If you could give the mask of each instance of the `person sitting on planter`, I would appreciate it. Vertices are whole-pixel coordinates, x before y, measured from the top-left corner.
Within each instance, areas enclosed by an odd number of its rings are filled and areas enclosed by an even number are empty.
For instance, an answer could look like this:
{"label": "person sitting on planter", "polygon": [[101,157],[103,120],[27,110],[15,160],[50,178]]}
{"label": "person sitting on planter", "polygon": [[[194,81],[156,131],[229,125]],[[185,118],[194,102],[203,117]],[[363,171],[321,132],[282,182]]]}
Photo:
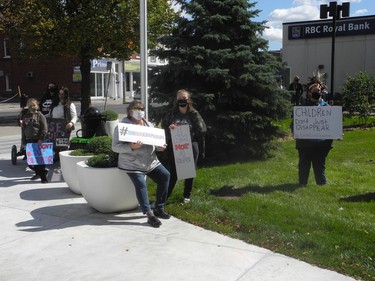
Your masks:
{"label": "person sitting on planter", "polygon": [[[167,198],[170,174],[166,168],[161,163],[158,159],[155,153],[156,147],[151,145],[146,145],[139,141],[132,143],[119,141],[119,137],[118,126],[116,126],[113,136],[112,143],[112,151],[119,153],[118,160],[118,167],[126,172],[135,186],[136,194],[139,204],[143,213],[147,215],[149,224],[153,227],[158,227],[162,224],[158,218],[169,219],[170,215],[166,212],[164,208]],[[153,125],[144,118],[144,107],[141,101],[136,100],[130,103],[127,109],[127,116],[120,122],[142,126],[153,127]],[[157,186],[156,194],[155,209],[152,211],[149,201],[147,188],[146,175],[156,182]],[[163,150],[167,147],[161,147],[157,149]]]}

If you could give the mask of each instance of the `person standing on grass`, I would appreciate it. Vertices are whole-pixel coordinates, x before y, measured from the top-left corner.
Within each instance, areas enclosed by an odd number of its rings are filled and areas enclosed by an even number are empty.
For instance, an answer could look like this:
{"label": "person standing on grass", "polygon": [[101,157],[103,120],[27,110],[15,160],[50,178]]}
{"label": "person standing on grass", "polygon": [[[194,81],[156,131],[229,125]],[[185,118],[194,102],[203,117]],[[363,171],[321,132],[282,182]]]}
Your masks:
{"label": "person standing on grass", "polygon": [[[177,174],[172,142],[170,130],[172,130],[181,125],[189,125],[194,159],[195,167],[197,163],[199,155],[204,159],[205,149],[204,136],[207,129],[203,119],[197,110],[193,108],[193,104],[191,98],[191,94],[185,88],[177,91],[175,103],[172,111],[168,113],[162,122],[162,126],[166,132],[167,144],[168,168],[171,174],[171,177],[168,190],[168,198],[172,193],[177,181]],[[190,202],[190,198],[193,186],[193,178],[184,179],[184,203]]]}
{"label": "person standing on grass", "polygon": [[300,84],[300,80],[299,76],[296,75],[294,78],[293,82],[289,85],[289,90],[292,94],[291,103],[296,106],[300,105],[303,101],[301,101],[301,97],[303,93],[303,87],[301,83]]}
{"label": "person standing on grass", "polygon": [[[298,150],[299,158],[298,168],[299,186],[306,186],[308,182],[308,179],[311,166],[312,164],[315,177],[316,184],[321,185],[326,185],[327,183],[325,172],[325,168],[326,158],[328,154],[332,147],[333,139],[296,139],[296,149]],[[307,98],[305,106],[324,106],[328,103],[323,102],[322,95],[322,91],[325,87],[319,82],[315,82],[307,87]]]}
{"label": "person standing on grass", "polygon": [[[112,145],[112,151],[119,153],[118,162],[118,167],[126,172],[135,186],[136,194],[138,201],[143,213],[147,215],[149,224],[153,227],[159,227],[162,223],[157,217],[165,219],[169,219],[170,215],[166,212],[164,208],[167,198],[170,174],[166,168],[159,161],[155,153],[156,147],[152,145],[144,145],[141,141],[133,142],[127,142],[119,141],[119,130],[117,125],[113,134]],[[127,110],[127,116],[120,122],[139,126],[152,127],[154,126],[144,118],[144,107],[141,101],[135,100],[128,105]],[[150,205],[147,188],[146,175],[157,183],[155,207],[153,211]],[[166,147],[159,147],[162,152]]]}

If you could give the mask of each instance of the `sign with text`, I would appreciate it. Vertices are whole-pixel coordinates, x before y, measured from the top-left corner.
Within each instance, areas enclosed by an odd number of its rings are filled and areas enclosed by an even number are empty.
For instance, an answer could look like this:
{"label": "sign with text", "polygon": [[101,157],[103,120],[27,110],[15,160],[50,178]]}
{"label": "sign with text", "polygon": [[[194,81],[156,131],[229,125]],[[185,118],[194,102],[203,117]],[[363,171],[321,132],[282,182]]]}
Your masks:
{"label": "sign with text", "polygon": [[293,111],[293,131],[295,139],[342,139],[342,106],[294,106]]}
{"label": "sign with text", "polygon": [[45,140],[48,142],[53,142],[56,148],[57,147],[68,147],[69,145],[70,131],[69,133],[66,129],[66,123],[67,123],[65,119],[55,118],[50,118],[52,119],[47,119],[48,126],[48,130],[47,135]]}
{"label": "sign with text", "polygon": [[166,144],[165,133],[164,129],[154,128],[150,127],[124,123],[119,123],[118,126],[119,140],[122,141],[136,143],[134,142],[140,141],[145,144],[159,146],[163,146]]}
{"label": "sign with text", "polygon": [[[317,21],[294,24],[288,25],[288,40],[314,38],[331,37],[333,30],[333,24],[332,20],[321,20]],[[342,19],[336,23],[335,31],[336,36],[351,36],[373,34],[375,33],[375,17],[356,17],[352,18]]]}
{"label": "sign with text", "polygon": [[196,177],[196,173],[193,153],[190,132],[189,125],[182,125],[177,127],[174,129],[170,129],[171,133],[173,149],[176,167],[177,177],[179,179],[183,179],[192,178]]}
{"label": "sign with text", "polygon": [[53,164],[53,143],[43,143],[40,145],[37,143],[27,143],[26,145],[26,149],[27,161],[28,165],[46,165]]}

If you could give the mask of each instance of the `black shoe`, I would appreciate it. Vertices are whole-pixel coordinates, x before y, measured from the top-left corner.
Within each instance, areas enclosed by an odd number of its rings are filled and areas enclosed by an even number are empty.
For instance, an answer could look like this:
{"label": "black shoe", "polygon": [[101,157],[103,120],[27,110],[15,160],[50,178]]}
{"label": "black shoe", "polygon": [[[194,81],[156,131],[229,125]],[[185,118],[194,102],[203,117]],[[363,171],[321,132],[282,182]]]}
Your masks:
{"label": "black shoe", "polygon": [[154,216],[150,216],[149,218],[148,216],[148,221],[147,221],[151,226],[156,228],[160,227],[161,223],[162,224],[159,219]]}
{"label": "black shoe", "polygon": [[31,180],[36,180],[40,178],[40,175],[39,174],[35,174],[32,178],[31,176]]}
{"label": "black shoe", "polygon": [[159,208],[158,209],[154,209],[154,211],[153,212],[155,216],[161,218],[165,219],[169,219],[171,216],[171,215],[167,213],[164,209],[165,208]]}
{"label": "black shoe", "polygon": [[43,172],[42,170],[40,174],[41,182],[44,183],[48,183],[47,176],[48,172],[47,170],[43,170]]}

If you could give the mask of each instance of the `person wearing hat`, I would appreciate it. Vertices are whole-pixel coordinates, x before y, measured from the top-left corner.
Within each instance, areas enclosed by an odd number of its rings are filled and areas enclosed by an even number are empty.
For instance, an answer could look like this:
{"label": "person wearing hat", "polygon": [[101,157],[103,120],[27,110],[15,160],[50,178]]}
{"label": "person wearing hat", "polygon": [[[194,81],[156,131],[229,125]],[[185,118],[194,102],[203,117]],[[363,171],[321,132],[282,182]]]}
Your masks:
{"label": "person wearing hat", "polygon": [[289,92],[290,90],[292,94],[291,103],[296,106],[301,105],[301,100],[300,100],[303,93],[303,87],[301,83],[299,82],[300,80],[299,76],[296,75],[294,78],[293,82],[291,83],[289,87]]}

